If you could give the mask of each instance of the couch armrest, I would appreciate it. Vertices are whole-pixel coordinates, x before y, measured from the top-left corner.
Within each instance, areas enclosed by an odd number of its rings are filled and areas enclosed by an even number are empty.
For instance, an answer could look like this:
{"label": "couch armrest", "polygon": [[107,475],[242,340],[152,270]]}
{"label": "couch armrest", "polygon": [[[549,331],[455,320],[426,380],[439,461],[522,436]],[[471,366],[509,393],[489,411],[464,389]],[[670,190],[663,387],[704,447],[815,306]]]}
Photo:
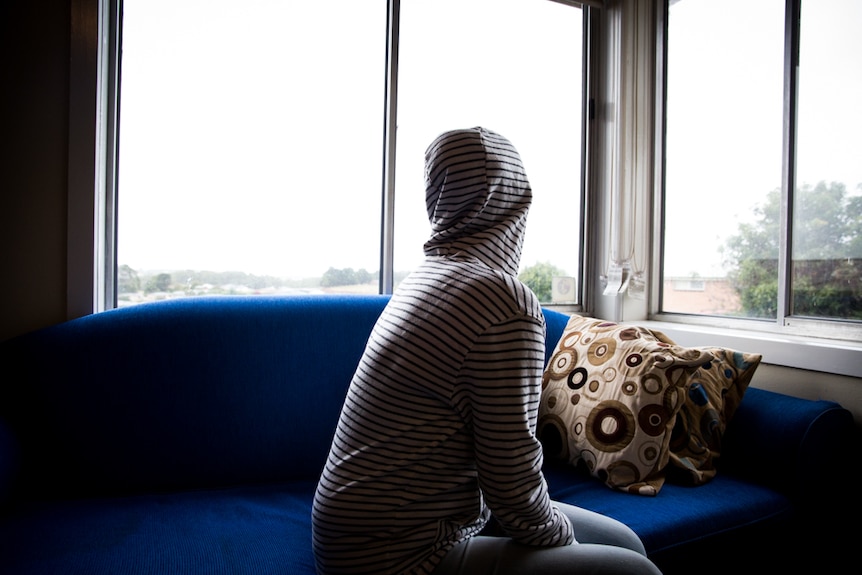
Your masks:
{"label": "couch armrest", "polygon": [[816,505],[816,500],[840,489],[836,484],[835,474],[847,465],[846,460],[852,456],[858,431],[850,412],[833,401],[804,399],[757,388],[749,388],[734,416],[728,424],[722,444],[722,455],[718,465],[719,473],[732,473],[775,488],[802,502],[809,501]]}

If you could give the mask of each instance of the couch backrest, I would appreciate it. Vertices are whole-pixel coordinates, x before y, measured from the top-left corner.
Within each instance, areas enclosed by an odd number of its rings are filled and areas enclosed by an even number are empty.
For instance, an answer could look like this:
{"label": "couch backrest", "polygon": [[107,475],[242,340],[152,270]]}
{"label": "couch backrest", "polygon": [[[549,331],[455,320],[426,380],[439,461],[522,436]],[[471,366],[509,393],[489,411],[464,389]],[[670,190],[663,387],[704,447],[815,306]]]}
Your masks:
{"label": "couch backrest", "polygon": [[[0,388],[0,423],[7,423],[21,452],[19,486],[40,497],[113,493],[319,478],[346,390],[372,327],[389,296],[311,295],[307,296],[243,296],[182,299],[132,306],[95,314],[40,330],[0,344],[5,376]],[[563,330],[567,316],[548,311],[548,356]]]}
{"label": "couch backrest", "polygon": [[318,478],[344,396],[371,328],[388,300],[387,296],[255,296],[173,300],[113,310],[77,319],[4,342],[0,348],[5,375],[0,388],[0,411],[21,447],[21,484],[34,493],[46,496],[226,485],[244,482]]}

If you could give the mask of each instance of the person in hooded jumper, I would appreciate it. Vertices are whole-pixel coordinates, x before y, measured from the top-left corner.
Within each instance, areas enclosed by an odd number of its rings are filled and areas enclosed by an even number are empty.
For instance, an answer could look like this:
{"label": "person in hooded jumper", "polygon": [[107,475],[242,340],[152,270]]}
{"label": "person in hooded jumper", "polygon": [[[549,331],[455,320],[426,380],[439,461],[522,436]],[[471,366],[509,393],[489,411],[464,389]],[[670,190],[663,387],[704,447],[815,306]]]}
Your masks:
{"label": "person in hooded jumper", "polygon": [[535,434],[545,351],[545,323],[537,296],[516,278],[532,191],[518,153],[506,137],[481,127],[445,132],[426,149],[426,205],[432,232],[424,247],[426,260],[399,285],[373,328],[349,388],[313,502],[313,546],[318,574],[431,574],[598,573],[604,574],[659,573],[636,534],[617,520],[550,499],[542,470],[542,448]]}

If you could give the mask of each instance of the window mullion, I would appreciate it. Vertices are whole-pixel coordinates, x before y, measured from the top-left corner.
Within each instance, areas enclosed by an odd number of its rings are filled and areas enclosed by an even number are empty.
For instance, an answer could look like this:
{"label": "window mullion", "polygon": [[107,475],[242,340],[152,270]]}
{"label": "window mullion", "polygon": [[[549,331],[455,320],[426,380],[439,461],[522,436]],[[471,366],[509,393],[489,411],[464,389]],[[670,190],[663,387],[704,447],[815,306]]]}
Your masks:
{"label": "window mullion", "polygon": [[781,203],[778,272],[777,314],[776,319],[778,326],[785,325],[787,318],[792,312],[792,259],[793,231],[792,227],[795,190],[796,128],[798,85],[800,13],[800,0],[787,0],[785,11],[784,89],[783,110],[782,199]]}
{"label": "window mullion", "polygon": [[394,207],[396,156],[397,103],[400,6],[400,0],[387,0],[387,36],[384,132],[381,237],[379,292],[385,294],[392,294],[394,287],[394,224],[395,214]]}

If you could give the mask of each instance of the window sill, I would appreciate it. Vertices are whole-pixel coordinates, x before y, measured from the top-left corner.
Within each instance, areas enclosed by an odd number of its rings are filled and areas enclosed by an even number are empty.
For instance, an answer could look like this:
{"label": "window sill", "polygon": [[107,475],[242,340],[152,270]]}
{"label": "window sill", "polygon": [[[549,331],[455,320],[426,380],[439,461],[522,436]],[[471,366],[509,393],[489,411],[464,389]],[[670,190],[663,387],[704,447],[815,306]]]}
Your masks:
{"label": "window sill", "polygon": [[749,352],[762,353],[764,363],[769,364],[847,376],[862,378],[862,342],[857,342],[800,336],[784,335],[730,328],[685,324],[652,320],[635,322],[639,325],[644,325],[661,331],[677,343],[690,347],[716,345]]}

